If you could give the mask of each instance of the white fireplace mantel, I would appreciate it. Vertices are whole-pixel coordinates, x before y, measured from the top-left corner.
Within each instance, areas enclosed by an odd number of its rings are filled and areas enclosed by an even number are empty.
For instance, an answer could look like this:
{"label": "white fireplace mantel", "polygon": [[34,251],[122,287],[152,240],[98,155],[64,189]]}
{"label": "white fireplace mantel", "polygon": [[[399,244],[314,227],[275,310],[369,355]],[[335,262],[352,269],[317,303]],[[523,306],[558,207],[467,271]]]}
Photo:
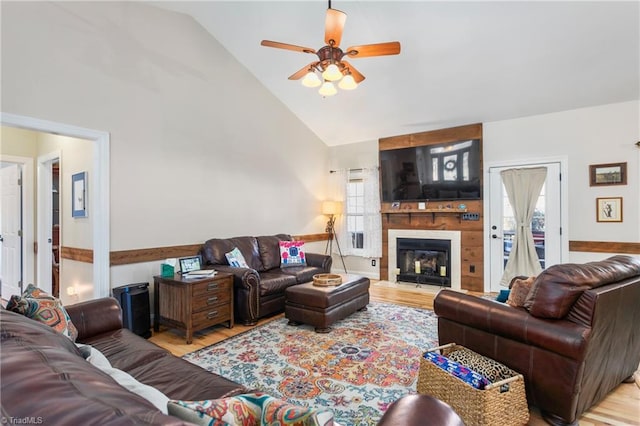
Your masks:
{"label": "white fireplace mantel", "polygon": [[397,238],[439,239],[440,240],[450,240],[451,244],[451,249],[450,253],[451,259],[451,289],[461,291],[461,231],[437,230],[394,229],[388,231],[388,281],[392,282],[396,281],[397,250]]}

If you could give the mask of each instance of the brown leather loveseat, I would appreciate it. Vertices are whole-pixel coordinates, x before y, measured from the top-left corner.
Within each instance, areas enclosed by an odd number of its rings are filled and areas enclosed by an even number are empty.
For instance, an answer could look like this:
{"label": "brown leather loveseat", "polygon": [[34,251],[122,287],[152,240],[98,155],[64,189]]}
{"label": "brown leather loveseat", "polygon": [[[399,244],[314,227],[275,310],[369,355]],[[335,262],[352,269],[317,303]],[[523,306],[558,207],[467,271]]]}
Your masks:
{"label": "brown leather loveseat", "polygon": [[529,403],[539,408],[545,420],[552,424],[575,424],[582,413],[601,400],[619,384],[631,378],[640,363],[640,258],[629,256],[614,256],[603,261],[580,264],[562,264],[549,267],[535,279],[523,307],[519,308],[473,296],[448,290],[441,291],[434,300],[434,309],[438,317],[439,344],[455,342],[496,360],[523,374]]}
{"label": "brown leather loveseat", "polygon": [[[0,368],[1,386],[0,390],[2,423],[12,424],[23,423],[52,425],[181,425],[186,423],[175,417],[164,414],[146,399],[126,389],[104,372],[85,360],[79,348],[68,338],[48,326],[0,307],[1,346]],[[117,301],[112,298],[104,298],[65,307],[78,331],[77,342],[91,345],[103,353],[113,367],[126,372],[140,382],[156,389],[171,399],[186,400],[214,399],[249,392],[247,388],[172,355],[167,351],[122,328],[122,315]]]}
{"label": "brown leather loveseat", "polygon": [[[279,241],[292,241],[292,236],[283,234],[271,236],[261,236],[257,237],[247,236],[222,239],[211,239],[205,242],[201,250],[200,254],[206,267],[212,267],[217,270],[232,273],[234,277],[234,311],[236,319],[246,325],[256,324],[258,319],[284,310],[285,304],[285,291],[287,287],[311,281],[314,274],[330,273],[332,262],[331,256],[306,252],[306,266],[301,266],[281,268]],[[230,266],[225,255],[237,247],[250,268],[242,268]]]}

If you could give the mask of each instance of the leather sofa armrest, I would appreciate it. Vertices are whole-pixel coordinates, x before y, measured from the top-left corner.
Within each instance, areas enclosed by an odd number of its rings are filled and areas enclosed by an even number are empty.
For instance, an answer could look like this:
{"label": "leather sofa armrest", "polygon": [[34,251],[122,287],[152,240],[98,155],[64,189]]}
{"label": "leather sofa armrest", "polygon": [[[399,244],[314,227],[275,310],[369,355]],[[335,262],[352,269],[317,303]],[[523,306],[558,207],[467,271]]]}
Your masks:
{"label": "leather sofa armrest", "polygon": [[122,311],[116,299],[112,297],[106,297],[87,301],[65,307],[70,317],[72,322],[78,331],[78,336],[77,341],[81,342],[86,339],[96,335],[111,331],[122,329]]}
{"label": "leather sofa armrest", "polygon": [[494,301],[449,290],[441,290],[434,300],[434,310],[437,315],[450,321],[530,345],[536,346],[574,359],[578,359],[583,356],[589,334],[589,328],[583,325],[564,320],[553,320],[538,318],[531,315],[524,308],[516,308]]}
{"label": "leather sofa armrest", "polygon": [[259,289],[260,281],[260,276],[256,270],[249,268],[240,268],[227,265],[214,265],[214,269],[221,272],[225,272],[233,274],[234,278],[234,316],[240,320],[244,325],[251,325],[256,324],[259,316],[259,299],[260,293]]}
{"label": "leather sofa armrest", "polygon": [[332,256],[316,253],[306,253],[306,261],[309,266],[322,268],[326,273],[330,272],[332,264]]}

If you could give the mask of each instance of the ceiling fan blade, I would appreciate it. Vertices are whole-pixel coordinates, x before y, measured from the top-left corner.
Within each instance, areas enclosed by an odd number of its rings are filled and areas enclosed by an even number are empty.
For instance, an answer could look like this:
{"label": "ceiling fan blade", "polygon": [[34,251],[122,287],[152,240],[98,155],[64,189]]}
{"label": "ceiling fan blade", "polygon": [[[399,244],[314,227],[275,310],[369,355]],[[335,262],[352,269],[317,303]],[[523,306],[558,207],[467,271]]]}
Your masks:
{"label": "ceiling fan blade", "polygon": [[316,52],[314,49],[306,47],[273,41],[267,40],[262,40],[261,43],[262,46],[277,48],[290,50],[297,51],[305,53],[310,53],[315,54]]}
{"label": "ceiling fan blade", "polygon": [[288,79],[293,80],[297,80],[305,76],[309,71],[311,69],[317,66],[319,62],[312,62],[299,70],[290,76],[289,75]]}
{"label": "ceiling fan blade", "polygon": [[399,42],[393,42],[382,43],[354,46],[350,47],[345,51],[347,55],[353,58],[369,57],[374,56],[395,55],[400,53],[401,48]]}
{"label": "ceiling fan blade", "polygon": [[[325,42],[326,44],[334,47],[338,47],[340,43],[347,15],[343,12],[335,9],[328,8],[327,10],[325,24]],[[333,43],[330,42],[333,40]]]}
{"label": "ceiling fan blade", "polygon": [[343,60],[342,63],[343,64],[348,68],[356,83],[359,83],[365,79],[365,76],[363,75],[348,62]]}

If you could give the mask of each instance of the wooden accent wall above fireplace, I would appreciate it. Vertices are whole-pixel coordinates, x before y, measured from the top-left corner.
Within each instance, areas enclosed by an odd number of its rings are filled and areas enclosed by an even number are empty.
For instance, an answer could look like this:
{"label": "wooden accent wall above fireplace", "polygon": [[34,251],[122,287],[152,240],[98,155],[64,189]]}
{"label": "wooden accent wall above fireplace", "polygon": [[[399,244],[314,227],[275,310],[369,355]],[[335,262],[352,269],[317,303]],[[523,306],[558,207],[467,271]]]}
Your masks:
{"label": "wooden accent wall above fireplace", "polygon": [[[483,291],[484,263],[483,240],[483,200],[452,201],[442,200],[426,202],[425,209],[419,209],[417,201],[401,202],[399,207],[392,207],[392,203],[381,203],[382,225],[382,258],[380,264],[380,279],[386,279],[389,269],[387,252],[388,248],[388,230],[393,229],[454,230],[461,231],[461,286],[463,290],[478,291]],[[482,123],[457,127],[391,137],[379,139],[379,151],[391,149],[439,144],[439,143],[477,139],[482,140]],[[465,204],[467,213],[477,213],[479,220],[463,220],[462,216],[464,212],[458,210],[459,204]]]}

